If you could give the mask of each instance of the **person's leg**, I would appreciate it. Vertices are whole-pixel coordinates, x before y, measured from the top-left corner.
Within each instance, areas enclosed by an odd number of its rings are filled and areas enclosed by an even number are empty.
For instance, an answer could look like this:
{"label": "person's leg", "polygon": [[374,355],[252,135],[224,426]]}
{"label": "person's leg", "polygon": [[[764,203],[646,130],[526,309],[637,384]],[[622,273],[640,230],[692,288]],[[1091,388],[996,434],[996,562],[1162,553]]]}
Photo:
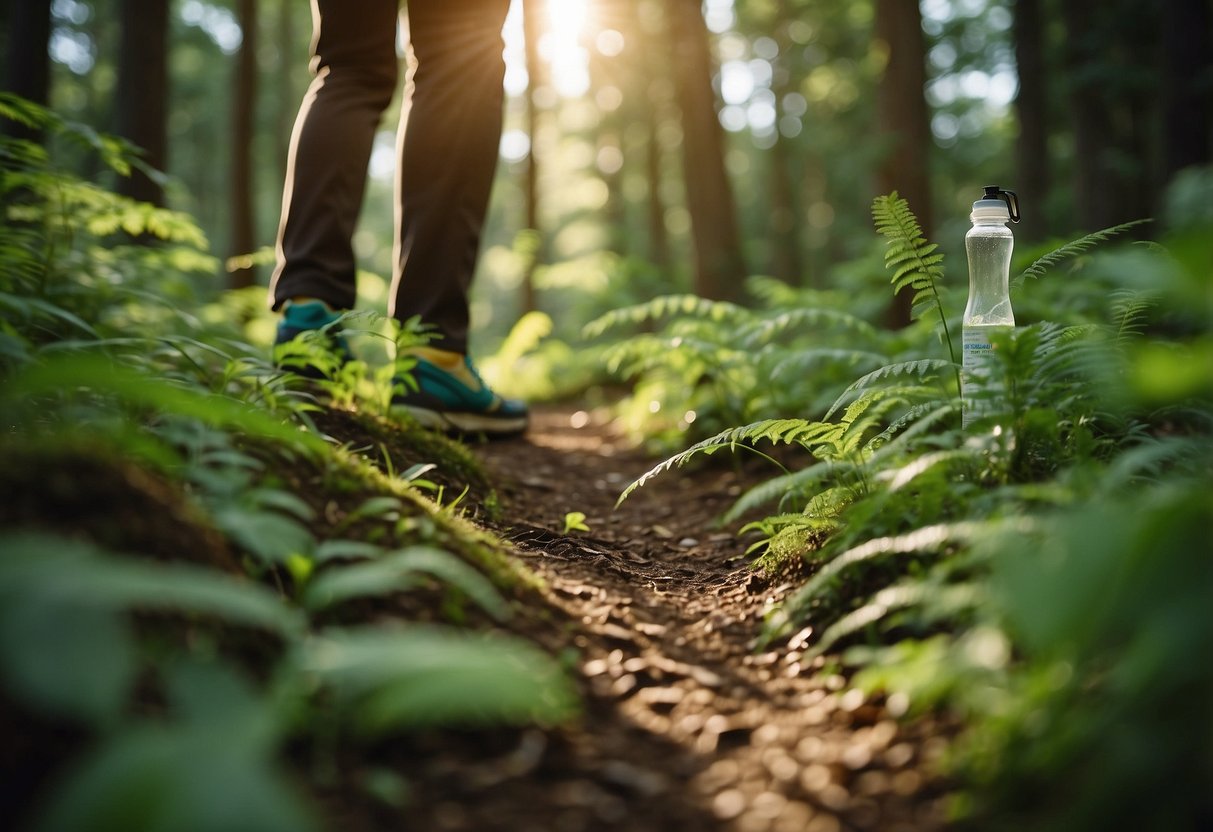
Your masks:
{"label": "person's leg", "polygon": [[389,315],[403,321],[415,316],[435,329],[434,347],[460,353],[467,352],[468,298],[497,161],[502,124],[504,60],[501,32],[510,0],[407,0],[411,47],[415,60],[410,111],[401,126],[397,186],[398,236]]}
{"label": "person's leg", "polygon": [[291,140],[278,239],[278,262],[271,282],[270,297],[275,311],[291,298],[315,298],[335,309],[352,309],[356,296],[356,265],[351,242],[362,203],[373,140],[383,112],[395,90],[397,78],[396,34],[399,15],[399,0],[312,0],[313,21],[312,66],[314,78],[300,109]]}

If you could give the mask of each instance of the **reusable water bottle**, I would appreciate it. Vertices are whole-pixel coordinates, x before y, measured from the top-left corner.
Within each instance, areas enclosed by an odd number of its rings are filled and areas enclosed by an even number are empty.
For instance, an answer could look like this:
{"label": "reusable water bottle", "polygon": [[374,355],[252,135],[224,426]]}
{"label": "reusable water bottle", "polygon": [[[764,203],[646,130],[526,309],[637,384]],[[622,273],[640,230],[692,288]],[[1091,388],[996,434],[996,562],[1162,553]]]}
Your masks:
{"label": "reusable water bottle", "polygon": [[1020,218],[1017,194],[992,185],[985,187],[983,197],[974,203],[971,215],[972,226],[965,239],[969,270],[969,295],[963,318],[962,397],[962,424],[966,427],[989,405],[983,395],[988,380],[993,351],[991,333],[1013,329],[1015,322],[1009,296],[1009,271],[1014,237],[1006,222],[1019,222]]}

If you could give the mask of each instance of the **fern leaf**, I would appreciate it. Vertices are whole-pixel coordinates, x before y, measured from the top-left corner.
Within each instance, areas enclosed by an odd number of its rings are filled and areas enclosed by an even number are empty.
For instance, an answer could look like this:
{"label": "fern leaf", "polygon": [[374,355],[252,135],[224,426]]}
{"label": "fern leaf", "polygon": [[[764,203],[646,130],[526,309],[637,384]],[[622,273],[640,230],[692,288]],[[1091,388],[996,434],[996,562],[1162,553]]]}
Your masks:
{"label": "fern leaf", "polygon": [[828,478],[856,468],[852,462],[828,460],[819,462],[801,470],[779,476],[758,485],[743,494],[727,511],[723,517],[724,523],[735,521],[747,512],[760,506],[785,497],[790,494],[802,493]]}
{"label": "fern leaf", "polygon": [[921,359],[912,361],[901,362],[885,366],[866,374],[847,387],[829,409],[824,418],[829,419],[835,412],[852,398],[852,394],[867,390],[877,383],[892,378],[914,376],[924,380],[932,379],[937,371],[948,368],[954,368],[954,362],[941,359]]}
{"label": "fern leaf", "polygon": [[916,219],[907,202],[894,191],[888,195],[876,197],[872,205],[872,216],[878,232],[888,239],[885,257],[886,268],[894,269],[892,280],[895,294],[910,287],[916,292],[912,308],[912,315],[916,320],[937,312],[945,343],[954,362],[955,355],[941,297],[943,290],[943,255],[937,252],[938,245],[927,242]]}
{"label": "fern leaf", "polygon": [[822,325],[850,331],[868,337],[875,337],[876,331],[871,324],[856,316],[839,310],[819,308],[800,308],[787,311],[772,317],[763,319],[750,326],[744,327],[738,341],[748,349],[754,349],[770,342],[780,335],[790,330],[806,328],[818,331]]}
{"label": "fern leaf", "polygon": [[1043,276],[1049,268],[1066,259],[1085,252],[1100,243],[1118,235],[1129,229],[1153,221],[1147,218],[1135,220],[1094,232],[1061,246],[1038,259],[1011,283],[1014,288],[1018,288],[1029,278],[1037,279]]}
{"label": "fern leaf", "polygon": [[729,302],[709,300],[695,295],[682,294],[657,297],[645,303],[611,311],[585,325],[582,332],[586,338],[597,337],[612,329],[625,324],[637,324],[677,315],[691,316],[719,322],[750,317],[750,313],[742,307]]}
{"label": "fern leaf", "polygon": [[768,419],[737,428],[727,429],[695,444],[655,466],[629,485],[621,494],[617,501],[617,505],[621,503],[633,492],[661,473],[680,467],[699,455],[710,455],[723,448],[732,448],[740,444],[765,440],[774,443],[794,443],[805,444],[818,435],[836,429],[834,425],[798,419]]}
{"label": "fern leaf", "polygon": [[1148,294],[1131,290],[1118,290],[1112,294],[1111,314],[1116,333],[1115,339],[1118,344],[1123,344],[1132,338],[1141,335],[1145,326],[1145,315],[1155,304],[1154,298]]}
{"label": "fern leaf", "polygon": [[945,450],[920,455],[909,463],[900,468],[887,470],[880,473],[879,478],[887,481],[887,491],[891,493],[899,490],[912,482],[920,476],[935,467],[972,458],[972,453],[966,448]]}
{"label": "fern leaf", "polygon": [[816,368],[820,364],[832,364],[856,366],[880,366],[888,362],[888,356],[879,353],[845,348],[820,348],[798,351],[779,360],[772,369],[770,376],[774,381],[790,376],[801,376]]}
{"label": "fern leaf", "polygon": [[926,583],[908,583],[889,587],[877,593],[869,603],[845,616],[826,629],[819,642],[806,652],[805,657],[811,659],[823,654],[844,638],[855,634],[880,621],[892,612],[918,606],[930,605],[935,617],[957,614],[964,610],[976,607],[983,598],[983,593],[975,585],[963,584],[942,587]]}
{"label": "fern leaf", "polygon": [[896,554],[922,554],[940,551],[951,545],[971,542],[978,533],[991,527],[989,520],[937,524],[920,528],[901,535],[876,538],[844,551],[829,561],[800,588],[789,602],[795,608],[804,608],[813,600],[819,597],[840,574],[856,564]]}
{"label": "fern leaf", "polygon": [[[960,410],[960,400],[952,398],[941,404],[936,401],[929,401],[912,406],[881,433],[870,441],[866,450],[874,452],[873,461],[899,447],[904,447],[917,437],[930,431],[942,420]],[[935,442],[946,441],[942,436],[932,436]]]}

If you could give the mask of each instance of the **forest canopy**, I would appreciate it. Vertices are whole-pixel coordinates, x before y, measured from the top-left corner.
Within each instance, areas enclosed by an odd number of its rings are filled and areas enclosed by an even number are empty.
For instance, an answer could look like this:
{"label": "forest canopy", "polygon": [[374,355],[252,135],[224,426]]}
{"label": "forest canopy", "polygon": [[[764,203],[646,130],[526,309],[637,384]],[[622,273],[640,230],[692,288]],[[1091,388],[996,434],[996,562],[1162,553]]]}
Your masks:
{"label": "forest canopy", "polygon": [[[868,205],[875,194],[898,190],[944,249],[954,250],[967,222],[968,205],[991,181],[1018,190],[1025,209],[1019,240],[1036,243],[1165,213],[1168,188],[1180,171],[1209,164],[1212,152],[1209,3],[1199,0],[1167,3],[1146,17],[1134,3],[967,0],[868,0],[844,4],[800,0],[514,0],[505,30],[507,108],[476,320],[498,338],[518,311],[537,307],[560,313],[561,269],[534,272],[532,266],[575,262],[591,284],[605,254],[650,266],[661,287],[736,299],[744,275],[769,274],[796,285],[833,288],[837,266],[867,252]],[[133,176],[127,190],[194,215],[220,256],[248,255],[273,245],[290,126],[308,80],[309,16],[303,3],[275,0],[147,2],[143,0],[37,0],[4,7],[4,86],[80,122],[129,138],[168,178],[149,187]],[[385,118],[370,166],[371,183],[356,247],[366,270],[390,274],[390,201],[396,108]],[[239,270],[216,281],[261,282],[267,275]],[[407,22],[401,32],[401,61],[407,61]]]}

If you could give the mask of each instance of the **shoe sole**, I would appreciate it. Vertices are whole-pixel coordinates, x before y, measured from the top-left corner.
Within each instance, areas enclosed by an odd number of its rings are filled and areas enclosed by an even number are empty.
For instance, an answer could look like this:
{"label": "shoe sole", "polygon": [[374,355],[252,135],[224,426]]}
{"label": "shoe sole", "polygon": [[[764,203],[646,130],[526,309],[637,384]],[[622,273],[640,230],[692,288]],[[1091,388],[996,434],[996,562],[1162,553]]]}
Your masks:
{"label": "shoe sole", "polygon": [[485,434],[495,436],[508,436],[520,434],[526,431],[529,419],[525,416],[510,418],[481,414],[438,411],[407,405],[394,405],[391,411],[406,413],[424,427],[441,432],[461,434]]}

